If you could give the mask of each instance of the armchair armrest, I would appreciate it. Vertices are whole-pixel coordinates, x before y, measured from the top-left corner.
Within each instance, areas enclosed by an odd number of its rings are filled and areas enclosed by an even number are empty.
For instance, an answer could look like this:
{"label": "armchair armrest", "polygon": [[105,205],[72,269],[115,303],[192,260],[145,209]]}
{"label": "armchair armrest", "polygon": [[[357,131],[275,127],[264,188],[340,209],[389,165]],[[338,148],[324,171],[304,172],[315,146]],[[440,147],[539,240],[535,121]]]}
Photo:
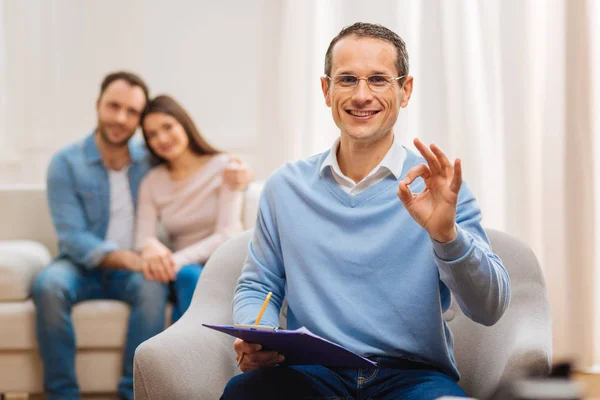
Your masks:
{"label": "armchair armrest", "polygon": [[[527,336],[520,339],[509,356],[502,376],[502,380],[507,380],[517,378],[548,376],[551,370],[551,339],[547,333],[548,329],[541,329],[534,324],[527,324],[522,329],[522,333]],[[547,341],[546,346],[540,346],[541,341]]]}
{"label": "armchair armrest", "polygon": [[546,293],[539,282],[532,282],[519,288],[515,288],[514,291],[519,291],[522,297],[527,297],[528,309],[516,307],[515,313],[510,320],[512,327],[512,341],[502,376],[502,381],[520,378],[547,376],[551,372],[552,353],[552,340],[551,313]]}
{"label": "armchair armrest", "polygon": [[21,301],[30,297],[32,284],[34,279],[41,269],[50,263],[51,259],[50,253],[42,244],[32,241],[2,241],[0,244],[0,301]]}
{"label": "armchair armrest", "polygon": [[150,339],[139,346],[135,353],[134,370],[135,399],[154,399],[177,398],[214,399],[219,398],[225,385],[239,370],[237,369],[233,347],[234,338],[201,326],[201,321],[219,324],[231,324],[231,319],[224,318],[221,306],[213,301],[203,301],[203,312],[195,313],[186,312],[182,318],[162,333]]}
{"label": "armchair armrest", "polygon": [[252,232],[248,231],[222,245],[211,257],[206,265],[198,283],[190,307],[179,321],[160,334],[141,344],[136,350],[134,362],[134,380],[135,398],[143,400],[173,398],[215,399],[219,398],[227,382],[236,374],[240,372],[236,364],[233,346],[234,338],[216,331],[203,327],[201,323],[222,324],[232,324],[232,308],[231,304],[236,283],[241,271]]}

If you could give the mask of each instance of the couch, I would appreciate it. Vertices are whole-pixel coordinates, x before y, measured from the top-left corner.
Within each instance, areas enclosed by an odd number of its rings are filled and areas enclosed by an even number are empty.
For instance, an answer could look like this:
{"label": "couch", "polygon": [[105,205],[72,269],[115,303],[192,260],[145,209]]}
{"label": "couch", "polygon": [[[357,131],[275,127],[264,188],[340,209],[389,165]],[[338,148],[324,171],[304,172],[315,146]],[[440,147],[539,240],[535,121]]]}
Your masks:
{"label": "couch", "polygon": [[[38,272],[48,264],[57,251],[57,241],[49,214],[44,186],[0,186],[0,394],[23,394],[43,392],[42,363],[38,353],[35,331],[34,306],[30,296],[32,282]],[[72,313],[75,329],[77,346],[76,369],[82,393],[112,393],[116,391],[121,369],[121,350],[123,346],[129,309],[125,303],[109,300],[85,301],[75,306]],[[245,192],[243,224],[246,229],[254,227],[259,194],[263,183],[255,182]]]}
{"label": "couch", "polygon": [[[217,250],[206,265],[198,284],[190,307],[181,319],[162,333],[148,340],[137,348],[134,363],[134,376],[135,398],[139,400],[182,399],[218,399],[227,381],[241,371],[237,368],[233,346],[234,338],[201,326],[202,323],[219,324],[232,324],[231,304],[235,285],[245,258],[252,232],[248,231],[229,241]],[[551,351],[551,317],[543,276],[535,255],[527,246],[505,233],[487,229],[494,250],[503,260],[511,278],[512,295],[509,307],[502,319],[490,328],[474,323],[464,315],[454,300],[444,316],[454,334],[457,365],[462,377],[459,385],[471,396],[483,399],[489,398],[503,380],[530,375],[545,375],[550,371]]]}

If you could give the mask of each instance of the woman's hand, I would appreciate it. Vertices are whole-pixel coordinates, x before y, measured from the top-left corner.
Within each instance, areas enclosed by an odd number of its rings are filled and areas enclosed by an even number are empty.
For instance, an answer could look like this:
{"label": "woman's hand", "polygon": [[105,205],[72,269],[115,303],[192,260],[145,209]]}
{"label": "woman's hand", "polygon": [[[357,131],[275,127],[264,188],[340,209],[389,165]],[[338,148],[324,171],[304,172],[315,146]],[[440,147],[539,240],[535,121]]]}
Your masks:
{"label": "woman's hand", "polygon": [[176,265],[173,259],[172,252],[156,238],[150,238],[143,248],[141,254],[144,261],[145,261],[143,271],[145,278],[149,280],[155,280],[164,283],[174,280],[176,276]]}
{"label": "woman's hand", "polygon": [[230,156],[229,165],[223,170],[223,179],[226,184],[229,185],[232,190],[239,191],[245,190],[248,186],[250,182],[254,181],[254,172],[245,165],[242,160],[234,156]]}

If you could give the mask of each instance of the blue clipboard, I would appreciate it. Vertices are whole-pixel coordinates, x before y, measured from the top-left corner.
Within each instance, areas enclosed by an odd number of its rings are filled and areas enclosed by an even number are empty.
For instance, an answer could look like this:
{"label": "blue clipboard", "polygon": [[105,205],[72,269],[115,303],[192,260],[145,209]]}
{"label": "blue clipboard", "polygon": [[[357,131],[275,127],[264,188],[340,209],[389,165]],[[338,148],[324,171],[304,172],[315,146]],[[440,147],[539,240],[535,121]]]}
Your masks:
{"label": "blue clipboard", "polygon": [[205,327],[216,330],[241,339],[247,342],[261,344],[263,348],[273,350],[285,356],[284,365],[321,365],[331,367],[366,368],[372,369],[377,367],[376,363],[349,350],[314,334],[304,327],[294,330],[281,330],[277,328],[261,326],[241,325],[230,326],[201,324]]}

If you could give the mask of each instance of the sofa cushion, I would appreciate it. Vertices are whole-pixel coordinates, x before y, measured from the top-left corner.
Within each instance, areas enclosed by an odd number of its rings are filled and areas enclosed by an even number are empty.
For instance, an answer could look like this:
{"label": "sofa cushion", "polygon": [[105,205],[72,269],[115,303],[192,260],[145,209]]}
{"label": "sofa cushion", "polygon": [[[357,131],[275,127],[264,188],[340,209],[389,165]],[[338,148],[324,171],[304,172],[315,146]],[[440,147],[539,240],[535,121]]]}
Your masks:
{"label": "sofa cushion", "polygon": [[[115,391],[121,376],[122,364],[122,353],[119,348],[109,350],[90,350],[78,351],[76,355],[76,372],[79,389],[84,393],[102,393],[102,397],[92,396],[84,396],[83,399],[112,399],[116,397],[106,395]],[[43,392],[43,367],[41,359],[38,353],[33,351],[10,351],[0,353],[0,392],[19,392],[32,394]],[[31,396],[30,399],[40,399],[44,396]],[[15,396],[14,399],[23,399],[28,398]]]}
{"label": "sofa cushion", "polygon": [[30,241],[16,241],[0,241],[0,302],[9,301],[25,300],[30,296],[32,281],[40,270],[52,260],[49,252],[41,243]]}
{"label": "sofa cushion", "polygon": [[[74,306],[72,314],[76,335],[77,349],[118,349],[123,348],[130,309],[126,303],[114,300],[94,300],[80,303]],[[24,350],[37,348],[37,343],[35,329],[35,308],[32,300],[0,303],[0,350]],[[165,321],[170,321],[171,307],[166,310]]]}

